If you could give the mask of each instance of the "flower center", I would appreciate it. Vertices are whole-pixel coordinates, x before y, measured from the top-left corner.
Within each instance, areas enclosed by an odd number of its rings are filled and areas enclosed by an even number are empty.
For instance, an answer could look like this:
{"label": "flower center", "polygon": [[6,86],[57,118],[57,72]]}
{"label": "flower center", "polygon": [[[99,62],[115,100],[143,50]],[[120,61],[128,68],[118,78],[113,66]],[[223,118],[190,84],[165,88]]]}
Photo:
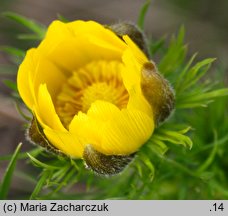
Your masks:
{"label": "flower center", "polygon": [[95,83],[85,89],[83,94],[82,103],[82,111],[85,112],[88,110],[92,103],[96,101],[97,100],[102,100],[107,101],[116,105],[120,107],[123,105],[121,101],[120,102],[121,96],[121,92],[119,92],[117,88],[113,88],[113,86],[109,85],[108,84],[104,82],[99,82],[101,83]]}
{"label": "flower center", "polygon": [[98,100],[108,101],[116,106],[121,109],[126,107],[128,102],[129,96],[123,84],[121,75],[121,71],[123,66],[122,63],[115,61],[96,61],[88,64],[76,71],[74,71],[72,75],[63,86],[60,92],[57,97],[56,102],[56,111],[65,127],[68,128],[69,124],[75,115],[80,111],[86,113],[90,107],[92,103]]}

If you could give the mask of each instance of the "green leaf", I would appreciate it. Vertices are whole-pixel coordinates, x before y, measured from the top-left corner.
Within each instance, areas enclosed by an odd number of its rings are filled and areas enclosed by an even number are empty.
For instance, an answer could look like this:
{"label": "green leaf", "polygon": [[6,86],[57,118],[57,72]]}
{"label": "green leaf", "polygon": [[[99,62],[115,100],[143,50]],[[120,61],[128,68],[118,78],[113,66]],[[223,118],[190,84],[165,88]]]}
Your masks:
{"label": "green leaf", "polygon": [[151,0],[147,0],[143,5],[141,8],[138,19],[137,23],[138,27],[142,30],[144,29],[145,16],[146,16],[148,10],[151,3]]}
{"label": "green leaf", "polygon": [[[205,75],[205,74],[208,70],[210,68],[211,64],[215,59],[216,58],[208,58],[198,63],[187,71],[185,68],[182,73],[180,75],[176,89],[177,92],[185,91],[197,83],[201,77]],[[191,63],[195,56],[194,55],[187,66]]]}
{"label": "green leaf", "polygon": [[46,170],[44,171],[43,172],[38,182],[37,183],[35,188],[30,197],[30,200],[35,199],[36,199],[38,195],[42,189],[49,178],[50,174],[50,172]]}
{"label": "green leaf", "polygon": [[160,140],[160,138],[155,136],[151,136],[153,137],[148,141],[150,143],[148,144],[152,151],[156,152],[158,154],[163,155],[167,152],[168,148],[164,141]]}
{"label": "green leaf", "polygon": [[67,172],[68,169],[69,171],[70,167],[68,163],[66,166],[61,167],[61,169],[57,170],[54,174],[53,172],[52,179],[53,180],[57,181],[55,182],[60,182],[63,177],[64,177]]}
{"label": "green leaf", "polygon": [[21,116],[26,120],[31,122],[32,120],[32,115],[33,114],[29,115],[23,111],[17,102],[15,104],[16,109]]}
{"label": "green leaf", "polygon": [[167,76],[168,75],[171,73],[174,73],[182,64],[185,58],[187,49],[186,50],[186,46],[184,44],[184,39],[185,31],[184,27],[181,27],[179,32],[177,38],[173,37],[169,45],[168,49],[166,53],[163,57],[158,65],[158,68],[161,73]]}
{"label": "green leaf", "polygon": [[[213,140],[213,142],[203,146],[193,153],[191,154],[194,155],[199,154],[203,152],[209,150],[207,149],[215,148],[215,143]],[[224,137],[222,137],[216,141],[216,144],[218,147],[226,145],[228,141],[228,134],[225,134]],[[224,148],[223,146],[222,148]]]}
{"label": "green leaf", "polygon": [[224,96],[228,96],[228,88],[224,88],[222,89],[218,89],[211,91],[203,93],[201,89],[201,92],[196,92],[198,91],[193,92],[193,94],[188,95],[184,95],[181,97],[177,98],[176,107],[179,108],[189,108],[202,107],[206,107],[209,103],[213,102],[215,98]]}
{"label": "green leaf", "polygon": [[144,154],[146,153],[141,153],[140,155],[140,159],[149,170],[149,173],[148,171],[146,172],[147,176],[148,178],[149,176],[149,180],[152,181],[154,177],[155,169],[153,164],[148,156],[149,155]]}
{"label": "green leaf", "polygon": [[27,154],[35,166],[42,167],[44,169],[50,170],[61,169],[61,167],[59,167],[51,165],[46,164],[40,161],[31,155],[32,154],[27,153]]}
{"label": "green leaf", "polygon": [[3,82],[7,87],[16,92],[18,91],[17,88],[17,84],[11,80],[4,80]]}
{"label": "green leaf", "polygon": [[189,175],[193,177],[199,178],[199,177],[194,171],[194,170],[189,169],[189,168],[182,164],[176,161],[169,158],[163,157],[163,161],[168,164],[176,168]]}
{"label": "green leaf", "polygon": [[152,38],[149,42],[149,51],[151,56],[153,56],[164,47],[165,41],[165,39],[167,38],[163,37],[157,41],[153,41]]}
{"label": "green leaf", "polygon": [[195,59],[197,55],[197,53],[195,53],[190,59],[186,65],[177,78],[174,84],[175,86],[175,90],[177,93],[181,90],[178,89],[180,89],[182,85],[182,81],[183,81],[186,74],[189,70],[190,67]]}
{"label": "green leaf", "polygon": [[46,32],[46,27],[39,23],[25,17],[13,12],[4,12],[3,15],[8,18],[24,26],[33,32],[38,36],[37,39],[39,38],[40,39],[44,38],[44,36]]}
{"label": "green leaf", "polygon": [[32,41],[37,40],[41,40],[42,39],[39,35],[33,34],[20,34],[16,36],[18,37],[17,38],[21,40],[31,40]]}
{"label": "green leaf", "polygon": [[25,54],[26,53],[22,50],[14,47],[8,46],[0,46],[0,50],[6,52],[8,54],[23,58],[24,58]]}
{"label": "green leaf", "polygon": [[211,152],[208,157],[205,161],[205,162],[201,164],[201,165],[197,170],[198,173],[201,173],[207,169],[211,164],[214,160],[218,149],[217,134],[216,130],[215,132],[214,130],[214,146]]}
{"label": "green leaf", "polygon": [[193,97],[192,100],[193,101],[208,100],[214,99],[215,98],[224,96],[228,96],[228,88],[224,88],[222,89],[218,89],[208,92],[201,94],[199,94]]}
{"label": "green leaf", "polygon": [[199,176],[202,180],[207,181],[211,180],[214,176],[215,174],[212,172],[201,172]]}
{"label": "green leaf", "polygon": [[9,191],[12,178],[13,174],[16,164],[18,156],[19,153],[22,145],[22,143],[20,143],[17,147],[13,155],[7,168],[5,173],[4,174],[2,182],[0,188],[0,199],[6,199]]}
{"label": "green leaf", "polygon": [[[30,151],[29,152],[29,154],[34,156],[32,157],[34,157],[40,154],[40,153],[44,150],[40,148],[36,148]],[[11,154],[9,155],[0,156],[0,162],[3,161],[7,161],[11,159],[13,155]],[[27,159],[28,155],[27,154],[28,152],[23,152],[24,153],[19,153],[18,157],[18,161],[20,159]]]}
{"label": "green leaf", "polygon": [[58,180],[59,184],[56,189],[53,190],[49,195],[50,197],[54,194],[58,192],[58,191],[62,189],[63,186],[69,185],[69,183],[70,179],[74,176],[75,179],[76,172],[75,169],[71,169],[70,171],[70,169],[64,173],[62,177],[64,178],[60,180],[62,181],[59,180],[59,182]]}
{"label": "green leaf", "polygon": [[25,56],[25,51],[22,50],[14,47],[8,46],[0,46],[0,51],[3,51],[12,57],[13,62],[17,64],[17,65],[21,63]]}
{"label": "green leaf", "polygon": [[216,190],[214,191],[221,193],[223,195],[223,199],[228,199],[228,191],[227,187],[224,186],[226,185],[221,185],[221,183],[220,182],[212,181],[211,180],[211,185],[210,183],[211,187],[212,187]]}
{"label": "green leaf", "polygon": [[140,177],[142,178],[143,177],[143,173],[141,164],[137,163],[136,162],[135,166],[137,170]]}
{"label": "green leaf", "polygon": [[192,148],[192,144],[193,144],[191,140],[188,136],[184,135],[188,130],[189,132],[190,127],[187,127],[189,128],[179,131],[173,131],[165,129],[159,129],[158,132],[153,135],[152,138],[151,142],[153,142],[153,139],[163,141],[167,141],[173,144],[183,145],[184,146],[189,148],[190,149]]}
{"label": "green leaf", "polygon": [[57,14],[58,19],[63,22],[66,23],[70,22],[69,21],[69,20],[60,14]]}

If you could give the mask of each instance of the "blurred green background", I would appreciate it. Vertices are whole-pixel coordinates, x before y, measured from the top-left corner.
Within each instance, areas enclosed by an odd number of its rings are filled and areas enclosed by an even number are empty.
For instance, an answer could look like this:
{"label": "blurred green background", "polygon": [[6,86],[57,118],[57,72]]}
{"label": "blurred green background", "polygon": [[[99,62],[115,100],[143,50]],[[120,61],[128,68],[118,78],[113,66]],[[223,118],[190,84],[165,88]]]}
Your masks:
{"label": "blurred green background", "polygon": [[[158,199],[228,199],[228,136],[228,108],[227,98],[217,99],[208,109],[200,108],[193,112],[189,111],[191,118],[186,117],[185,121],[193,126],[196,133],[193,136],[194,145],[192,150],[187,152],[184,158],[176,158],[181,162],[182,160],[184,165],[189,159],[189,166],[194,168],[202,163],[211,155],[212,156],[205,170],[208,171],[204,179],[198,179],[183,170],[165,163],[161,164],[155,177],[151,193],[145,198]],[[157,39],[165,36],[169,37],[178,30],[181,25],[184,25],[186,29],[186,40],[189,50],[189,56],[198,51],[198,60],[208,57],[216,57],[217,60],[211,71],[211,75],[215,81],[221,82],[221,86],[228,86],[228,44],[227,40],[228,36],[228,1],[224,0],[219,0],[215,2],[211,0],[200,0],[196,1],[178,0],[153,0],[145,21],[145,30],[147,35]],[[114,1],[108,0],[41,0],[37,1],[33,0],[0,0],[0,12],[12,11],[47,25],[60,14],[70,20],[80,19],[87,20],[91,19],[106,24],[115,23],[121,21],[127,21],[136,22],[140,8],[144,1],[138,0],[118,0]],[[0,156],[12,153],[20,140],[24,142],[23,150],[30,149],[32,145],[25,142],[24,140],[23,120],[17,112],[13,103],[10,97],[10,90],[2,83],[6,79],[10,79],[15,80],[15,73],[11,72],[16,70],[17,66],[12,63],[12,59],[2,51],[0,57]],[[5,45],[14,46],[25,49],[35,45],[37,43],[20,40],[15,37],[17,33],[25,32],[27,30],[2,16],[0,18],[0,46]],[[34,185],[25,185],[22,174],[16,172],[13,181],[11,193],[11,197],[16,197],[33,189]],[[23,161],[18,164],[18,170],[26,170],[31,168]],[[1,179],[6,167],[7,162],[0,162],[0,179]],[[168,156],[172,158],[182,154],[182,150],[174,149],[174,153],[169,153]],[[218,148],[214,151],[213,143],[218,141]],[[205,144],[204,150],[196,148]]]}

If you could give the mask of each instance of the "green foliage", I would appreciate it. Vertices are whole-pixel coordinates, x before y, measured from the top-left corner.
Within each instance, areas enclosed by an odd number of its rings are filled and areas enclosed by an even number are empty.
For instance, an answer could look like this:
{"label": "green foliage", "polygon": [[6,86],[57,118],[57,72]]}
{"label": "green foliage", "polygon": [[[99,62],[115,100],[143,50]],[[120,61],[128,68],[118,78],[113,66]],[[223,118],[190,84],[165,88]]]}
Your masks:
{"label": "green foliage", "polygon": [[22,39],[31,40],[39,40],[43,39],[44,36],[46,31],[46,27],[41,24],[36,22],[32,20],[15,13],[11,12],[4,12],[3,15],[4,16],[18,23],[26,28],[32,32],[31,34],[22,34],[18,35],[18,38]]}
{"label": "green foliage", "polygon": [[65,23],[69,22],[69,20],[60,14],[57,15],[57,16],[59,20]]}
{"label": "green foliage", "polygon": [[[187,108],[204,107],[211,103],[215,98],[228,95],[228,88],[217,89],[213,90],[214,84],[208,80],[207,82],[202,83],[201,80],[207,73],[211,65],[215,60],[214,58],[209,58],[201,61],[192,66],[192,64],[196,56],[196,54],[191,57],[189,61],[185,63],[187,48],[184,42],[185,29],[182,26],[176,38],[172,36],[168,49],[166,49],[164,54],[159,63],[158,67],[160,72],[173,84],[176,94],[176,108]],[[152,49],[151,53],[155,52]]]}
{"label": "green foliage", "polygon": [[[82,164],[78,163],[72,159],[59,157],[52,156],[48,153],[40,152],[42,153],[38,156],[43,158],[48,158],[49,160],[45,162],[45,163],[39,160],[35,157],[28,153],[28,155],[33,165],[42,169],[42,172],[40,173],[40,177],[30,197],[30,199],[42,199],[45,197],[51,198],[51,197],[55,198],[55,194],[64,187],[68,187],[77,182],[78,180],[78,176],[80,176],[83,171]],[[42,195],[41,197],[40,194],[45,187],[49,187],[49,191]]]}
{"label": "green foliage", "polygon": [[16,74],[17,70],[17,66],[20,64],[23,59],[25,55],[25,52],[20,49],[14,47],[8,46],[0,46],[0,51],[4,52],[4,53],[8,54],[9,57],[13,64],[0,64],[0,74],[8,75],[15,74]]}
{"label": "green foliage", "polygon": [[[219,97],[228,95],[228,89],[221,84],[212,82],[207,73],[215,58],[209,58],[195,63],[196,55],[187,60],[187,48],[184,42],[185,29],[181,27],[177,36],[173,36],[167,46],[165,38],[150,41],[149,46],[151,55],[160,59],[158,65],[159,70],[173,85],[176,95],[176,109],[168,121],[159,126],[149,140],[139,151],[136,157],[122,174],[106,178],[100,177],[85,169],[81,160],[72,160],[68,158],[52,155],[37,147],[32,153],[28,154],[28,160],[36,167],[40,177],[29,198],[34,199],[223,199],[228,198],[228,176],[224,171],[228,166],[227,154],[228,130],[228,125],[224,117],[228,115],[227,107],[228,103],[227,97],[215,99]],[[23,17],[7,12],[8,17],[17,21],[33,31],[36,35],[35,39],[42,38],[46,29]],[[149,6],[150,0],[142,7],[138,22],[138,26],[143,29],[145,16]],[[20,59],[24,53],[11,48],[4,50]],[[17,156],[21,159],[25,159],[26,155],[23,153]],[[221,71],[217,71],[221,75],[214,79],[222,80]],[[205,108],[210,103],[216,99],[216,102]]]}
{"label": "green foliage", "polygon": [[12,91],[17,92],[17,87],[16,83],[10,80],[5,80],[3,81],[6,86],[12,90]]}
{"label": "green foliage", "polygon": [[8,54],[11,58],[13,63],[16,63],[14,64],[19,65],[21,63],[25,56],[25,51],[22,50],[14,47],[8,46],[0,46],[0,51],[2,51]]}
{"label": "green foliage", "polygon": [[21,142],[17,147],[13,155],[12,156],[8,166],[4,174],[0,187],[0,199],[6,199],[10,188],[10,185],[13,174],[16,164],[17,160],[22,144]]}
{"label": "green foliage", "polygon": [[143,30],[144,28],[145,17],[150,6],[151,2],[151,0],[147,0],[141,8],[138,19],[137,24],[140,29]]}
{"label": "green foliage", "polygon": [[181,66],[186,56],[187,47],[186,46],[184,43],[184,38],[185,32],[184,27],[181,27],[177,37],[175,37],[173,36],[170,42],[169,46],[166,50],[158,65],[159,71],[163,74],[168,77],[171,76],[173,77],[174,76],[174,72],[178,70]]}
{"label": "green foliage", "polygon": [[[183,134],[187,133],[189,131],[190,127],[183,129],[179,131],[173,131],[169,129],[166,129],[162,127],[159,127],[149,141],[150,142],[152,143],[152,146],[156,144],[157,144],[157,146],[164,148],[165,142],[167,142],[178,145],[184,145],[182,146],[187,147],[190,149],[191,149],[193,144],[192,143],[191,139],[187,136]],[[162,150],[161,154],[163,152]]]}

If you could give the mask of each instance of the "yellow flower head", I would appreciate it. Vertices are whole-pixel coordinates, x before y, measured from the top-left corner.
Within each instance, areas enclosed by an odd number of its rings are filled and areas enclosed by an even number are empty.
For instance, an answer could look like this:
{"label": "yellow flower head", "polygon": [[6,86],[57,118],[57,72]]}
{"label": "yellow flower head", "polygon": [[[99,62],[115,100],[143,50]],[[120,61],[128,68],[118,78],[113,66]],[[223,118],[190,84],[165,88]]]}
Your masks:
{"label": "yellow flower head", "polygon": [[44,141],[51,147],[73,158],[84,158],[89,165],[96,170],[90,162],[90,158],[103,161],[98,155],[103,155],[110,159],[112,155],[120,159],[136,152],[152,135],[155,125],[160,120],[159,109],[166,106],[166,102],[161,94],[166,87],[170,89],[166,81],[156,71],[154,63],[150,62],[146,56],[127,34],[122,35],[111,29],[93,21],[76,21],[68,23],[63,23],[55,20],[49,27],[45,37],[37,48],[33,48],[28,51],[24,60],[20,66],[17,79],[18,89],[21,97],[34,116],[32,128],[36,128],[38,135],[30,130],[30,135],[34,141],[45,146]]}

